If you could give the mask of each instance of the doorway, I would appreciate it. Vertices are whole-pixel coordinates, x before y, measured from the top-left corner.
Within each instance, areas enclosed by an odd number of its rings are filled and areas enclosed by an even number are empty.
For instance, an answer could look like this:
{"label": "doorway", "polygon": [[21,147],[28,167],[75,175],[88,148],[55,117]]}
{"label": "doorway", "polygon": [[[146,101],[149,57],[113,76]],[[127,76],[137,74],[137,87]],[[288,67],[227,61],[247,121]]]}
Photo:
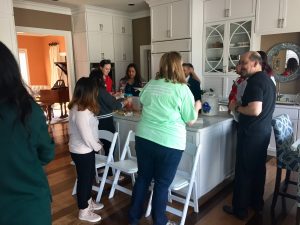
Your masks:
{"label": "doorway", "polygon": [[[70,31],[65,31],[48,29],[38,28],[26,27],[16,26],[16,31],[18,35],[29,35],[35,37],[61,37],[63,41],[64,39],[64,44],[65,46],[64,51],[60,52],[61,58],[62,59],[66,58],[67,72],[67,84],[66,84],[69,88],[69,95],[71,99],[75,85],[76,80],[75,73],[74,65],[73,50],[72,35]],[[47,88],[51,86],[49,81],[47,81],[47,85],[44,85],[47,87],[41,87],[43,88]],[[62,75],[61,71],[58,75]],[[30,80],[31,84],[34,81]],[[30,72],[29,73],[29,80],[30,78]],[[45,83],[45,80],[44,82],[41,83]],[[35,60],[38,61],[38,59]],[[30,67],[29,70],[30,71]]]}
{"label": "doorway", "polygon": [[140,48],[140,66],[141,70],[142,80],[148,82],[151,78],[151,45],[141,45]]}

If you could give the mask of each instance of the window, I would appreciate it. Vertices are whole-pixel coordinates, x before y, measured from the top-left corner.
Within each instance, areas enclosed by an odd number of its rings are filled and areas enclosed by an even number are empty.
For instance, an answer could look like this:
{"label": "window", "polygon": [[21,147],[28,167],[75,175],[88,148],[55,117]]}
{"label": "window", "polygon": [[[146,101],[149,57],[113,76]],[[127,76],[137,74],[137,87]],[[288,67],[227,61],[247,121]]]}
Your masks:
{"label": "window", "polygon": [[19,49],[19,53],[20,67],[22,78],[24,82],[28,85],[30,84],[29,81],[30,83],[29,75],[28,60],[27,53],[27,49]]}

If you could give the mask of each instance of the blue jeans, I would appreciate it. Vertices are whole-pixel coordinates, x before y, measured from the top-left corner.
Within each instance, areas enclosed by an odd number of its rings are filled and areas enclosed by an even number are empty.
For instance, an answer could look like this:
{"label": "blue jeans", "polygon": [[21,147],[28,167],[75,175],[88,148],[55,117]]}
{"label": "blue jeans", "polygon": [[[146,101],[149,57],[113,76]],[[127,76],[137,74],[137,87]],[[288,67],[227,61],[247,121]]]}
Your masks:
{"label": "blue jeans", "polygon": [[131,202],[131,206],[129,212],[129,222],[133,225],[137,224],[144,212],[143,206],[148,192],[151,181],[154,180],[154,186],[152,204],[152,216],[154,225],[166,225],[168,220],[165,214],[168,198],[168,190],[173,180],[182,155],[182,151],[162,146],[146,139],[136,136],[136,142],[135,146],[136,150],[138,166],[138,176],[135,184],[133,190]]}

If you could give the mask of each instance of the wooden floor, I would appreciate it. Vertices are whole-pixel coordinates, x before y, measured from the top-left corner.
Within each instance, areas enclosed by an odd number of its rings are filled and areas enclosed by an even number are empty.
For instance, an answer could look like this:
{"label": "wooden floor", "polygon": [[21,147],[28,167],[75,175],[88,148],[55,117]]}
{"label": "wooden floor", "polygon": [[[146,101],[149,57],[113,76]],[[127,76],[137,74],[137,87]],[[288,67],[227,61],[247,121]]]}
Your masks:
{"label": "wooden floor", "polygon": [[[270,159],[267,164],[267,178],[265,188],[265,205],[263,215],[256,217],[252,211],[247,220],[242,221],[224,213],[222,210],[222,205],[231,203],[232,195],[232,183],[230,183],[223,188],[208,201],[200,206],[200,212],[197,214],[190,209],[185,224],[190,225],[268,225],[294,225],[296,216],[296,202],[287,198],[286,203],[287,213],[283,213],[281,200],[279,197],[276,209],[275,218],[272,218],[270,214],[270,207],[274,185],[274,181],[276,169],[275,164],[275,159]],[[52,209],[52,217],[54,225],[74,225],[91,224],[82,222],[77,219],[78,211],[75,198],[71,194],[76,176],[74,166],[70,165],[71,160],[68,149],[68,143],[67,123],[51,125],[50,130],[56,144],[56,158],[46,167],[46,171],[53,196]],[[105,207],[101,210],[97,212],[101,215],[102,219],[98,224],[105,225],[128,225],[127,217],[130,201],[130,196],[124,194],[116,191],[115,197],[111,200],[107,199],[109,188],[107,184],[104,196],[101,201]],[[151,219],[143,218],[139,224],[148,225],[152,224]],[[174,221],[179,221],[178,217],[168,214],[168,217]],[[291,187],[290,191],[296,193],[295,187]],[[292,174],[292,179],[296,179],[296,174]]]}

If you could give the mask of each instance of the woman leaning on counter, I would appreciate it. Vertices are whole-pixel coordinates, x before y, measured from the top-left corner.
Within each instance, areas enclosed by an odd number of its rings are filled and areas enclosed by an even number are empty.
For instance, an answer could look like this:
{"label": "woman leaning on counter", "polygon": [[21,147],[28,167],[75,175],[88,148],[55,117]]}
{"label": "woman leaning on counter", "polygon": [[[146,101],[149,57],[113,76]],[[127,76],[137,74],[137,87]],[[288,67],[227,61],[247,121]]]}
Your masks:
{"label": "woman leaning on counter", "polygon": [[[118,100],[113,96],[106,90],[105,82],[104,78],[102,74],[98,69],[93,69],[90,73],[89,77],[98,85],[99,90],[97,99],[100,106],[100,115],[98,116],[99,122],[98,129],[101,130],[107,130],[113,133],[115,132],[115,126],[114,126],[112,113],[114,110],[118,110],[121,109],[127,105],[130,100],[128,99],[118,99]],[[105,155],[108,155],[110,146],[110,141],[100,139],[103,144],[103,147],[105,151]],[[108,173],[111,175],[111,172]]]}
{"label": "woman leaning on counter", "polygon": [[140,122],[138,124],[136,134],[136,150],[138,166],[138,177],[134,186],[129,217],[129,221],[131,225],[136,225],[143,214],[143,204],[151,181],[154,180],[154,188],[152,204],[152,215],[154,224],[159,225],[173,224],[167,220],[165,213],[168,196],[168,189],[173,180],[184,149],[186,145],[186,124],[192,124],[197,120],[198,112],[201,107],[201,103],[198,99],[195,104],[194,98],[189,88],[186,84],[185,75],[183,71],[181,56],[178,52],[170,52],[164,54],[160,61],[160,69],[155,79],[149,82],[140,93],[140,100],[143,105],[143,109]]}

